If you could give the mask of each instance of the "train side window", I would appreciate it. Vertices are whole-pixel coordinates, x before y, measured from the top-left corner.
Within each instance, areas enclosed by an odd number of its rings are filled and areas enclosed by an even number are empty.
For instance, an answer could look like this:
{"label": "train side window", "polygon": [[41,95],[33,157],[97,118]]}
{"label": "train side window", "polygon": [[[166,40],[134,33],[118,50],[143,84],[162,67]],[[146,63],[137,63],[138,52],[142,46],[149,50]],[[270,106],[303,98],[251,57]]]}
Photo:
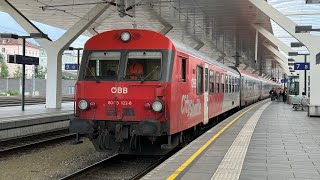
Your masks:
{"label": "train side window", "polygon": [[236,87],[236,92],[239,92],[239,88],[240,80],[239,78],[236,78],[236,85],[237,89]]}
{"label": "train side window", "polygon": [[208,68],[205,68],[205,83],[204,81],[205,85],[204,83],[205,88],[205,92],[208,92]]}
{"label": "train side window", "polygon": [[181,60],[181,80],[182,82],[186,82],[186,60],[187,59],[183,58]]}
{"label": "train side window", "polygon": [[225,81],[224,78],[224,74],[221,73],[221,93],[224,93],[224,85]]}
{"label": "train side window", "polygon": [[225,93],[229,93],[229,91],[228,88],[229,90],[228,85],[229,87],[228,82],[228,75],[225,75]]}
{"label": "train side window", "polygon": [[209,72],[209,93],[212,94],[214,93],[214,72],[215,71],[211,70]]}
{"label": "train side window", "polygon": [[219,90],[220,86],[219,88],[220,80],[220,73],[218,72],[216,72],[216,93],[219,93]]}
{"label": "train side window", "polygon": [[238,78],[234,77],[234,82],[235,80],[234,87],[234,92],[237,92],[237,79]]}
{"label": "train side window", "polygon": [[197,80],[197,88],[196,86],[197,90],[197,95],[201,95],[203,92],[203,67],[199,66],[197,66],[197,78],[196,76]]}
{"label": "train side window", "polygon": [[229,75],[229,93],[232,93],[232,82],[231,75]]}
{"label": "train side window", "polygon": [[235,90],[235,80],[233,76],[232,77],[232,91],[234,94]]}

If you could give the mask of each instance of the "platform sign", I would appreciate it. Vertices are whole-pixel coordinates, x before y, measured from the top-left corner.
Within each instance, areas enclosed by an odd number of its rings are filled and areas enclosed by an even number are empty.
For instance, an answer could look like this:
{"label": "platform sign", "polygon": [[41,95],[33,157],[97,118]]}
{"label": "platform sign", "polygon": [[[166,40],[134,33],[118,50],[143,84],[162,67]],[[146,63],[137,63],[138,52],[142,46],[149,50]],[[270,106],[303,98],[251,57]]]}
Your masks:
{"label": "platform sign", "polygon": [[7,62],[10,63],[20,64],[31,65],[39,65],[39,58],[37,57],[26,56],[20,55],[8,55],[8,59]]}
{"label": "platform sign", "polygon": [[65,64],[65,70],[78,70],[78,64]]}
{"label": "platform sign", "polygon": [[281,83],[287,83],[288,81],[288,79],[281,79]]}
{"label": "platform sign", "polygon": [[294,63],[294,70],[309,70],[310,68],[310,63]]}

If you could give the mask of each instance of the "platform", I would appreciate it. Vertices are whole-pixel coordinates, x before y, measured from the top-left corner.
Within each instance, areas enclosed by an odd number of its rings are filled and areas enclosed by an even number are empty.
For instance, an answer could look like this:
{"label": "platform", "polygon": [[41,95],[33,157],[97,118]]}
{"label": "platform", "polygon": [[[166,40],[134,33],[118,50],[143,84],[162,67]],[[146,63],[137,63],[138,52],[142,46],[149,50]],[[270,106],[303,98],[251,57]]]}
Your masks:
{"label": "platform", "polygon": [[69,126],[69,121],[73,116],[73,112],[74,102],[70,102],[66,103],[62,103],[62,109],[46,109],[45,104],[33,105],[25,105],[25,111],[21,111],[21,106],[1,107],[0,110],[0,140],[7,139],[34,134],[42,132],[55,130],[65,128]]}
{"label": "platform", "polygon": [[177,179],[192,180],[219,179],[223,180],[230,179],[258,180],[277,179],[320,179],[320,118],[314,118],[307,117],[307,111],[294,111],[290,105],[279,102],[270,102],[270,100],[266,100],[242,110],[217,125],[167,160],[141,179]]}

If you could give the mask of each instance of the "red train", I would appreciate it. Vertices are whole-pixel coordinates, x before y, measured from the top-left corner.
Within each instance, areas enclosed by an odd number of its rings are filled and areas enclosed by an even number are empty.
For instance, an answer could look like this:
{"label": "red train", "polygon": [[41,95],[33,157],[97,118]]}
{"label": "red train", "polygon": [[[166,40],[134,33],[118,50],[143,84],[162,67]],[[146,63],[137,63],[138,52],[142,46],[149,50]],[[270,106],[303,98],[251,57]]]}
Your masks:
{"label": "red train", "polygon": [[263,79],[237,68],[228,67],[205,56],[199,52],[178,42],[174,41],[159,33],[146,30],[126,29],[105,32],[97,35],[88,40],[85,45],[78,80],[76,84],[75,105],[75,118],[69,122],[71,132],[88,135],[98,151],[109,151],[127,154],[163,154],[185,140],[190,138],[198,128],[207,124],[209,120],[235,108],[247,105],[269,96],[269,91],[274,87],[280,86],[280,84]]}

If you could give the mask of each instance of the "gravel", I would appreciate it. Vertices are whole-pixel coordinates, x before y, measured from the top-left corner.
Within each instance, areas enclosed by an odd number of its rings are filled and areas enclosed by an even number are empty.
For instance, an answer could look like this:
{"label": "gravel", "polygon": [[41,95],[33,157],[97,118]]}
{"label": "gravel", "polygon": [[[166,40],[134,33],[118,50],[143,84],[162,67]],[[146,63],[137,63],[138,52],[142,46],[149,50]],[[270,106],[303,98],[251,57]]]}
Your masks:
{"label": "gravel", "polygon": [[29,179],[35,180],[58,179],[62,178],[64,176],[81,169],[89,165],[99,161],[111,155],[109,154],[96,152],[96,151],[91,143],[88,139],[84,139],[82,144],[72,144],[72,141],[67,142],[51,144],[44,147],[40,147],[36,149],[29,150],[25,152],[18,152],[18,153],[3,157],[0,156],[0,179],[16,180]]}

